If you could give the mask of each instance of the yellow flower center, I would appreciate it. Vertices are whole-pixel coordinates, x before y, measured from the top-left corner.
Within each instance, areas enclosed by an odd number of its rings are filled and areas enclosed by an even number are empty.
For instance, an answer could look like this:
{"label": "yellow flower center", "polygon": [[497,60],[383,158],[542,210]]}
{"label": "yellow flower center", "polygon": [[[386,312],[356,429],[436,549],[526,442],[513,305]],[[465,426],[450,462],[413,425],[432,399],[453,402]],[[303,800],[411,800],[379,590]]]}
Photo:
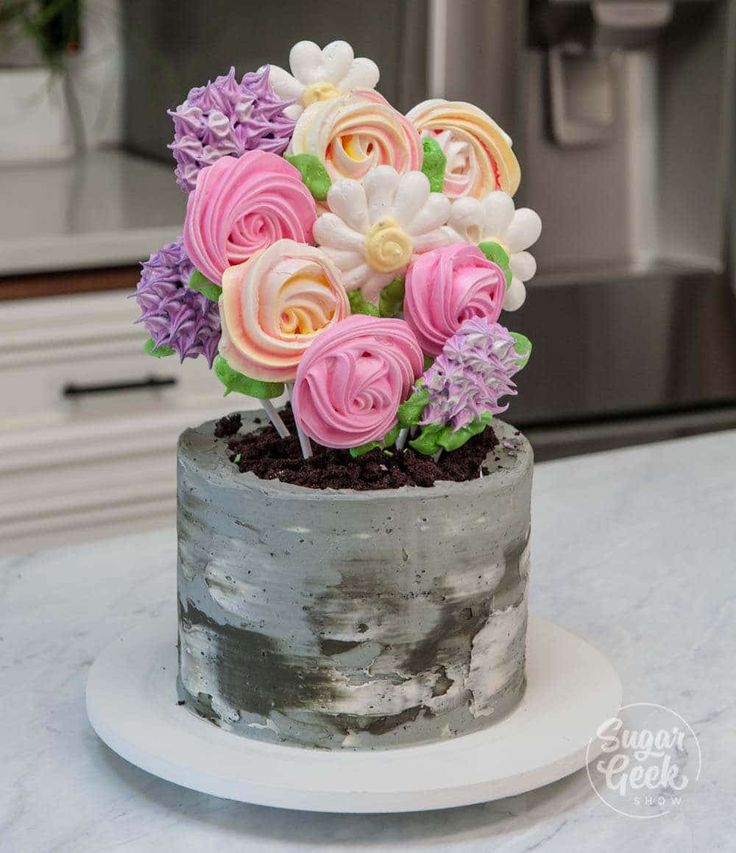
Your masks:
{"label": "yellow flower center", "polygon": [[335,300],[329,284],[323,275],[303,270],[285,280],[280,290],[280,309],[279,324],[281,333],[287,336],[312,335],[324,328],[332,319],[335,313]]}
{"label": "yellow flower center", "polygon": [[302,103],[305,108],[318,101],[323,101],[333,99],[340,96],[339,90],[331,84],[326,82],[320,82],[307,86],[302,97]]}
{"label": "yellow flower center", "polygon": [[393,218],[385,217],[377,222],[371,229],[366,237],[365,252],[366,260],[375,270],[386,273],[397,271],[409,262],[412,252],[412,242],[410,237],[398,224]]}

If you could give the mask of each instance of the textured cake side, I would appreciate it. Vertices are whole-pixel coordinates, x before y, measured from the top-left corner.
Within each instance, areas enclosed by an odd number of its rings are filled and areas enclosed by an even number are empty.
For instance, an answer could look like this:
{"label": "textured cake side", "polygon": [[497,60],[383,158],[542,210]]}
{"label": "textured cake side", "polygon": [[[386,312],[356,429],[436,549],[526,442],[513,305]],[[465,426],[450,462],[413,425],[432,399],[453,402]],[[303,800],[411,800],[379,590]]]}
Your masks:
{"label": "textured cake side", "polygon": [[315,491],[241,474],[228,462],[210,423],[184,433],[180,441],[178,478],[180,698],[194,711],[229,730],[249,737],[323,748],[372,748],[397,746],[461,735],[488,725],[515,706],[523,694],[532,454],[527,441],[504,423],[493,422],[502,444],[497,461],[489,457],[490,475],[468,483],[437,483],[432,489],[410,488],[371,492]]}

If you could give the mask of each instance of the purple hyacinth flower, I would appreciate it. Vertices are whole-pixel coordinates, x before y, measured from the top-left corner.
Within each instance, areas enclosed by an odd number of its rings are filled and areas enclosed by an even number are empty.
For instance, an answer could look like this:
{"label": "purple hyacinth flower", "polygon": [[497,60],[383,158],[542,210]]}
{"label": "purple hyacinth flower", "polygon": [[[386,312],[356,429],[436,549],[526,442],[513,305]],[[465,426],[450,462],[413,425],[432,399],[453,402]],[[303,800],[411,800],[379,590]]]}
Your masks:
{"label": "purple hyacinth flower", "polygon": [[265,66],[256,72],[245,74],[240,82],[236,80],[234,67],[229,73],[204,86],[193,88],[183,103],[170,113],[174,122],[174,141],[170,146],[177,164],[175,171],[177,182],[185,192],[193,190],[200,170],[224,156],[240,156],[247,150],[259,149],[280,155],[285,151],[293,133],[295,122],[283,113],[294,101],[283,101],[275,95],[269,83],[269,66]]}
{"label": "purple hyacinth flower", "polygon": [[454,335],[445,344],[441,353],[429,369],[423,374],[422,383],[429,391],[429,401],[423,412],[422,424],[451,424],[456,430],[466,426],[486,412],[497,414],[509,407],[498,402],[503,395],[514,395],[518,392],[510,378],[522,368],[525,360],[515,347],[515,340],[506,328],[497,323],[490,323],[487,318],[479,317],[465,321]]}
{"label": "purple hyacinth flower", "polygon": [[142,323],[152,338],[156,348],[164,346],[173,348],[181,360],[204,355],[211,367],[217,353],[221,332],[218,304],[186,286],[194,268],[183,248],[181,236],[176,241],[165,246],[153,254],[148,261],[143,263],[141,277],[134,295],[141,310],[141,316],[136,322]]}

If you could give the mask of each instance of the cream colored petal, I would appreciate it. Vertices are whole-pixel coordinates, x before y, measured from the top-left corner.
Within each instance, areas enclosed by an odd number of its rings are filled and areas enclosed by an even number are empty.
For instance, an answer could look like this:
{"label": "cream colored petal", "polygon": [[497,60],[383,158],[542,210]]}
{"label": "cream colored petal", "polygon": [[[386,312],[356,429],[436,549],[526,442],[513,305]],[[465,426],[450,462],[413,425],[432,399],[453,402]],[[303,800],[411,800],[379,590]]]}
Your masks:
{"label": "cream colored petal", "polygon": [[442,246],[447,245],[453,241],[448,240],[448,233],[445,229],[440,228],[430,231],[412,237],[413,250],[416,254],[420,254]]}
{"label": "cream colored petal", "polygon": [[361,291],[364,298],[368,301],[374,304],[378,304],[380,293],[394,278],[394,274],[390,273],[386,274],[376,272],[371,269],[369,277],[363,283],[361,287]]}
{"label": "cream colored petal", "polygon": [[369,230],[368,209],[366,195],[364,188],[358,181],[347,179],[341,179],[332,184],[328,192],[327,202],[331,211],[338,216],[352,229],[363,234]]}
{"label": "cream colored petal", "polygon": [[536,212],[528,208],[520,208],[514,215],[513,219],[506,232],[504,241],[510,253],[515,253],[526,249],[533,245],[539,238],[542,228],[541,218]]}
{"label": "cream colored petal", "polygon": [[322,51],[316,43],[304,40],[297,43],[291,48],[289,60],[292,73],[303,85],[310,85],[322,81]]}
{"label": "cream colored petal", "polygon": [[352,47],[349,43],[339,40],[326,45],[322,52],[322,58],[324,70],[324,75],[323,80],[337,87],[340,82],[348,73],[353,62],[354,56],[354,52]]}
{"label": "cream colored petal", "polygon": [[279,66],[271,65],[269,68],[269,83],[277,96],[282,99],[287,100],[301,100],[304,90],[304,85],[297,80],[288,72]]}
{"label": "cream colored petal", "polygon": [[510,195],[500,190],[492,192],[482,201],[483,213],[483,230],[485,239],[496,240],[503,238],[514,217],[514,202]]}
{"label": "cream colored petal", "polygon": [[338,88],[343,92],[347,92],[359,89],[362,90],[373,90],[379,81],[380,74],[379,69],[375,62],[367,58],[360,57],[353,61],[350,68],[347,73],[339,82]]}
{"label": "cream colored petal", "polygon": [[328,247],[362,252],[364,245],[364,236],[349,228],[337,215],[327,212],[318,217],[313,229],[313,236],[318,245]]}
{"label": "cream colored petal", "polygon": [[372,277],[373,271],[368,264],[363,262],[354,267],[349,270],[343,270],[342,275],[342,281],[343,285],[347,291],[351,291],[363,288],[368,280]]}
{"label": "cream colored petal", "polygon": [[413,171],[400,176],[395,194],[391,214],[404,228],[408,228],[424,206],[430,195],[430,186],[428,177],[419,171]]}
{"label": "cream colored petal", "polygon": [[346,249],[340,249],[324,246],[323,249],[342,271],[349,271],[362,264],[365,260],[364,253]]}
{"label": "cream colored petal", "polygon": [[284,114],[291,119],[295,121],[300,117],[303,112],[303,108],[301,103],[297,102],[284,109]]}
{"label": "cream colored petal", "polygon": [[519,279],[523,282],[527,282],[535,275],[537,267],[534,257],[527,251],[512,254],[509,259],[509,263],[511,271],[514,277]]}
{"label": "cream colored petal", "polygon": [[452,203],[448,221],[449,226],[456,232],[461,241],[477,244],[484,238],[484,210],[481,202],[477,199],[467,196],[458,199]]}
{"label": "cream colored petal", "polygon": [[440,229],[445,236],[445,244],[447,245],[466,242],[470,242],[466,238],[448,225],[446,225]]}
{"label": "cream colored petal", "polygon": [[369,220],[372,225],[382,217],[391,214],[394,199],[400,176],[392,166],[382,165],[371,170],[363,180],[363,185],[367,199]]}
{"label": "cream colored petal", "polygon": [[503,309],[507,311],[514,311],[519,309],[523,304],[526,298],[526,289],[522,281],[516,278],[512,278],[512,282],[506,292],[503,305]]}
{"label": "cream colored petal", "polygon": [[[431,193],[422,208],[413,219],[407,229],[408,233],[413,236],[440,229],[447,221],[451,208],[450,199],[439,193]],[[444,228],[442,232],[444,236]]]}

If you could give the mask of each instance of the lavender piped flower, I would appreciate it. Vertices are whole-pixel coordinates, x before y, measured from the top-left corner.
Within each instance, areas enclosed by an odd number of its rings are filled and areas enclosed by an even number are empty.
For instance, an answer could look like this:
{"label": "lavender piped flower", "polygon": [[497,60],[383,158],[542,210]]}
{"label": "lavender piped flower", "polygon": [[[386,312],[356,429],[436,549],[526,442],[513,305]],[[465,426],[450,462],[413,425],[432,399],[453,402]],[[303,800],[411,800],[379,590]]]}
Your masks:
{"label": "lavender piped flower", "polygon": [[153,254],[148,261],[143,263],[141,277],[134,295],[142,313],[137,322],[142,323],[152,338],[156,348],[171,347],[179,356],[180,360],[204,355],[211,368],[217,352],[221,334],[220,316],[217,303],[186,286],[194,268],[183,248],[181,236],[176,241],[165,246]]}
{"label": "lavender piped flower", "polygon": [[477,420],[485,413],[499,414],[509,406],[498,403],[503,395],[515,395],[518,391],[510,378],[525,365],[529,350],[528,341],[521,336],[514,336],[504,327],[497,323],[491,323],[485,318],[474,318],[465,321],[454,335],[447,340],[440,355],[422,377],[422,383],[429,393],[429,400],[423,412],[422,424],[450,424],[457,430]]}
{"label": "lavender piped flower", "polygon": [[177,163],[175,173],[178,185],[187,193],[194,189],[199,171],[224,156],[240,156],[247,150],[259,149],[281,155],[291,139],[295,124],[283,111],[294,102],[282,100],[275,95],[269,83],[269,66],[265,66],[256,72],[245,74],[240,82],[236,80],[234,67],[227,74],[204,86],[191,89],[185,102],[169,113],[174,121],[174,142],[169,146]]}

